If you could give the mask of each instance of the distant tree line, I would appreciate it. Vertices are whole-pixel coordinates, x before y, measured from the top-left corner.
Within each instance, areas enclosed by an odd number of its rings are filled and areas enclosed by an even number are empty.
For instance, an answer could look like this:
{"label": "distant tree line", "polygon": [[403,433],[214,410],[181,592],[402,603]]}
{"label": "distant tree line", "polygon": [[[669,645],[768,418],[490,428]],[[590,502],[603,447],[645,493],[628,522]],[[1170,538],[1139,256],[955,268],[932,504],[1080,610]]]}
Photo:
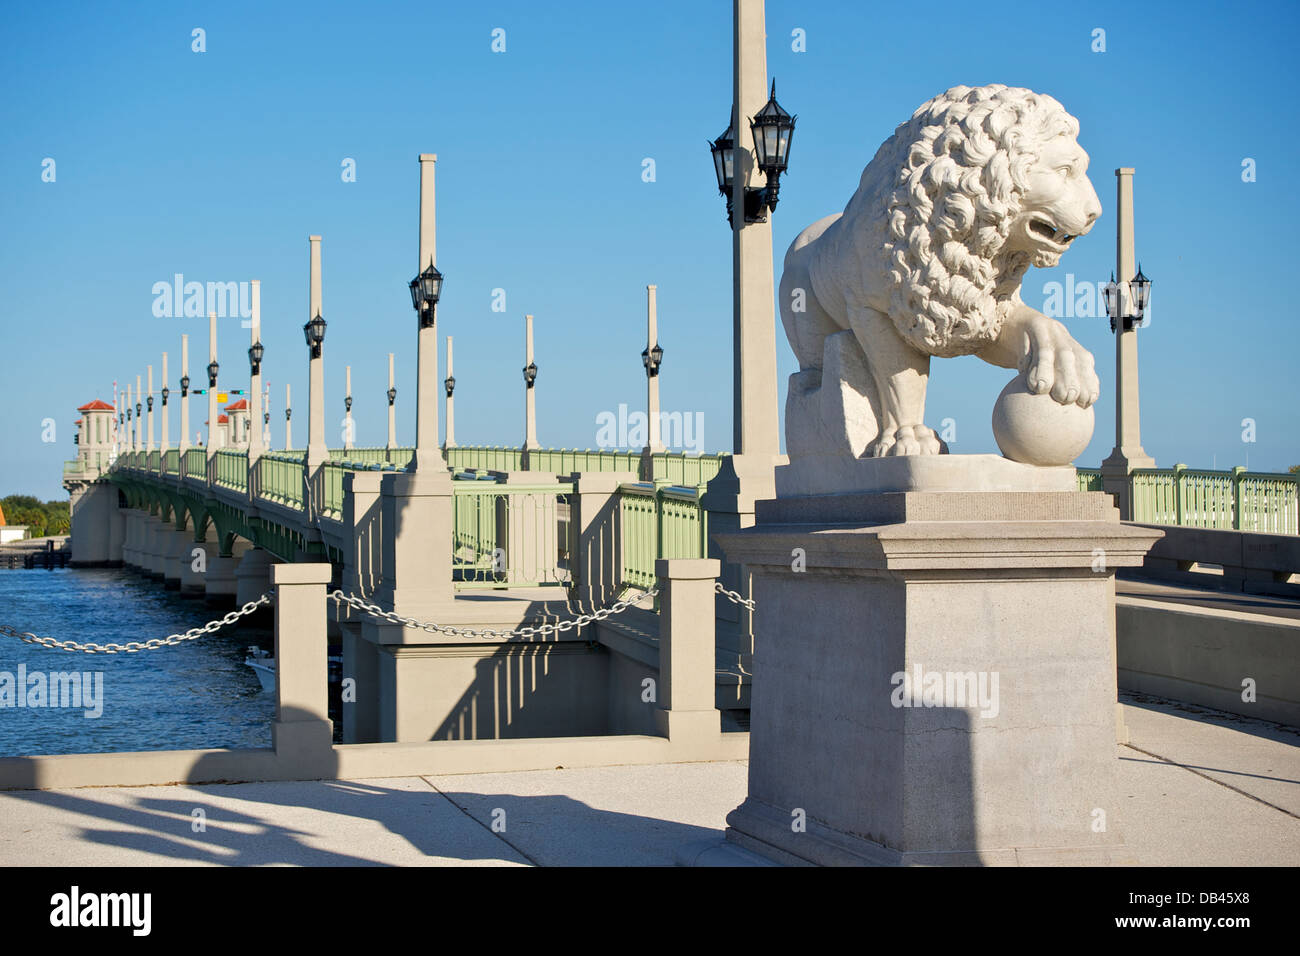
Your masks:
{"label": "distant tree line", "polygon": [[41,502],[38,498],[28,495],[11,495],[0,499],[0,506],[3,510],[6,524],[11,525],[27,525],[30,538],[68,534],[70,527],[70,515],[68,500]]}

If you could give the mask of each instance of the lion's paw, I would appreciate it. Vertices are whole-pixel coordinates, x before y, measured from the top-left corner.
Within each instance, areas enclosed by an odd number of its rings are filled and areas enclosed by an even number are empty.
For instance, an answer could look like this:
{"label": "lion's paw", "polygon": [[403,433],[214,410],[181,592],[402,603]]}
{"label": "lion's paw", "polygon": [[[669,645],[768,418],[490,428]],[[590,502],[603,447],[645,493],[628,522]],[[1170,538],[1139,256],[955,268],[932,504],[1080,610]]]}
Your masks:
{"label": "lion's paw", "polygon": [[891,434],[882,436],[870,447],[869,456],[875,457],[941,454],[943,450],[943,444],[933,429],[923,425],[901,426]]}

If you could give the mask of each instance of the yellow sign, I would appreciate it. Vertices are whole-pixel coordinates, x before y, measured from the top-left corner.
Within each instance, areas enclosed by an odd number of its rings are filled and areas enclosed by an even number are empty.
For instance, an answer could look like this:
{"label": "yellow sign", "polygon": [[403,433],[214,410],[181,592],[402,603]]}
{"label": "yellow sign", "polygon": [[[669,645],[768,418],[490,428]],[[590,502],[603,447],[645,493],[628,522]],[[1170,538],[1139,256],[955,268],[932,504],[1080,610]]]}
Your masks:
{"label": "yellow sign", "polygon": [[217,398],[218,403],[227,403],[229,396],[227,392],[219,392]]}

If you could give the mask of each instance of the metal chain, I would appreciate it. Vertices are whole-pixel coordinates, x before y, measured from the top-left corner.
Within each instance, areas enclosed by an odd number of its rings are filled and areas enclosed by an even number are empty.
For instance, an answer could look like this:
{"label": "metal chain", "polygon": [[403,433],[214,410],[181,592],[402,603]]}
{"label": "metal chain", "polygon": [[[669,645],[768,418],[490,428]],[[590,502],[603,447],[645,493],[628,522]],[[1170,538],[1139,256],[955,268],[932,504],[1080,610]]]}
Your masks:
{"label": "metal chain", "polygon": [[734,603],[741,605],[751,611],[755,610],[755,603],[753,599],[746,599],[737,592],[726,589],[721,582],[715,582],[715,591],[725,596]]}
{"label": "metal chain", "polygon": [[657,596],[660,589],[656,587],[635,597],[619,601],[609,607],[566,621],[506,630],[466,628],[421,621],[384,610],[377,605],[371,604],[358,597],[346,595],[340,590],[331,591],[329,597],[340,604],[344,604],[394,623],[435,633],[474,638],[544,637],[552,633],[561,633],[620,613],[648,598]]}
{"label": "metal chain", "polygon": [[275,590],[269,590],[254,601],[246,603],[242,607],[200,627],[193,628],[185,632],[142,642],[129,642],[122,644],[79,643],[74,641],[61,641],[48,637],[40,637],[29,632],[22,632],[8,625],[0,624],[0,635],[12,636],[26,643],[67,651],[78,651],[90,654],[104,654],[131,653],[179,644],[217,631],[227,625],[232,624],[264,605],[271,604]]}

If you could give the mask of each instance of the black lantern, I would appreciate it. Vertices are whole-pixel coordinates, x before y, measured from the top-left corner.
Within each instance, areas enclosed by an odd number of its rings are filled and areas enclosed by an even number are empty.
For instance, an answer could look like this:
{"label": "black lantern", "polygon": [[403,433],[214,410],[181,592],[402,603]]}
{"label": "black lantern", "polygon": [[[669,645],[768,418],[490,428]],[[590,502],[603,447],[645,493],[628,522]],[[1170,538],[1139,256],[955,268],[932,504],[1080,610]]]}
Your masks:
{"label": "black lantern", "polygon": [[1135,311],[1134,319],[1138,322],[1142,321],[1149,301],[1151,282],[1143,273],[1139,262],[1138,272],[1129,283]]}
{"label": "black lantern", "polygon": [[641,354],[644,366],[649,377],[657,376],[663,359],[663,349],[656,343],[653,347],[645,349]]}
{"label": "black lantern", "polygon": [[[787,170],[790,146],[796,118],[785,111],[775,99],[775,81],[773,81],[769,100],[751,120],[750,125],[758,168],[766,178],[766,184],[763,188],[745,187],[745,222],[766,222],[766,210],[774,210],[778,201],[779,177]],[[732,207],[732,189],[735,171],[735,143],[731,127],[710,144],[719,190],[727,198],[729,221],[733,219]]]}
{"label": "black lantern", "polygon": [[218,363],[215,359],[207,365],[207,370],[210,388],[216,388],[219,367]]}
{"label": "black lantern", "polygon": [[123,413],[119,411],[119,426],[121,427],[125,425],[125,417]]}
{"label": "black lantern", "polygon": [[751,121],[751,129],[754,141],[757,163],[774,188],[777,176],[787,171],[790,145],[796,118],[787,113],[775,100],[775,81],[772,80],[770,99]]}
{"label": "black lantern", "polygon": [[152,414],[154,400],[153,396],[149,394],[146,399],[147,410]]}
{"label": "black lantern", "polygon": [[132,409],[128,404],[126,411],[126,419],[128,423],[132,421]]}
{"label": "black lantern", "polygon": [[538,369],[536,363],[530,362],[522,371],[527,388],[533,388],[537,377]]}
{"label": "black lantern", "polygon": [[181,389],[182,398],[187,397],[190,383],[190,379],[187,374],[182,376],[179,382]]}
{"label": "black lantern", "polygon": [[137,418],[141,417],[142,411],[142,404],[138,399],[135,406],[136,416]]}
{"label": "black lantern", "polygon": [[444,380],[445,391],[448,398],[452,397],[456,382],[454,376],[450,375]]}
{"label": "black lantern", "polygon": [[74,433],[74,444],[79,445],[79,440],[80,436],[79,433]]}
{"label": "black lantern", "polygon": [[1114,278],[1113,270],[1109,282],[1104,286],[1103,291],[1106,312],[1109,318],[1111,331],[1115,331],[1119,314],[1119,287]]}
{"label": "black lantern", "polygon": [[309,345],[311,359],[320,358],[327,324],[319,312],[303,326],[306,343]]}
{"label": "black lantern", "polygon": [[292,408],[285,408],[285,415],[287,422],[291,420],[291,416]]}
{"label": "black lantern", "polygon": [[162,406],[166,407],[168,403],[168,399],[170,394],[170,391],[168,387],[164,385],[161,390],[160,395],[161,393]]}
{"label": "black lantern", "polygon": [[440,298],[443,276],[435,267],[431,258],[429,266],[409,283],[413,305],[419,315],[421,328],[430,328],[434,323],[435,307]]}
{"label": "black lantern", "polygon": [[260,368],[264,355],[264,347],[259,340],[249,348],[248,353],[250,364],[251,374],[255,376],[260,374]]}
{"label": "black lantern", "polygon": [[269,425],[270,416],[268,411],[264,411],[264,425]]}
{"label": "black lantern", "polygon": [[731,134],[731,129],[729,124],[719,137],[709,144],[715,168],[715,175],[720,193],[726,198],[728,218],[730,222],[732,205],[732,188],[734,177],[734,139]]}
{"label": "black lantern", "polygon": [[351,395],[345,396],[345,411],[350,413],[352,406],[353,399]]}
{"label": "black lantern", "polygon": [[390,407],[394,405],[397,392],[396,387],[390,387],[387,392],[388,403]]}

